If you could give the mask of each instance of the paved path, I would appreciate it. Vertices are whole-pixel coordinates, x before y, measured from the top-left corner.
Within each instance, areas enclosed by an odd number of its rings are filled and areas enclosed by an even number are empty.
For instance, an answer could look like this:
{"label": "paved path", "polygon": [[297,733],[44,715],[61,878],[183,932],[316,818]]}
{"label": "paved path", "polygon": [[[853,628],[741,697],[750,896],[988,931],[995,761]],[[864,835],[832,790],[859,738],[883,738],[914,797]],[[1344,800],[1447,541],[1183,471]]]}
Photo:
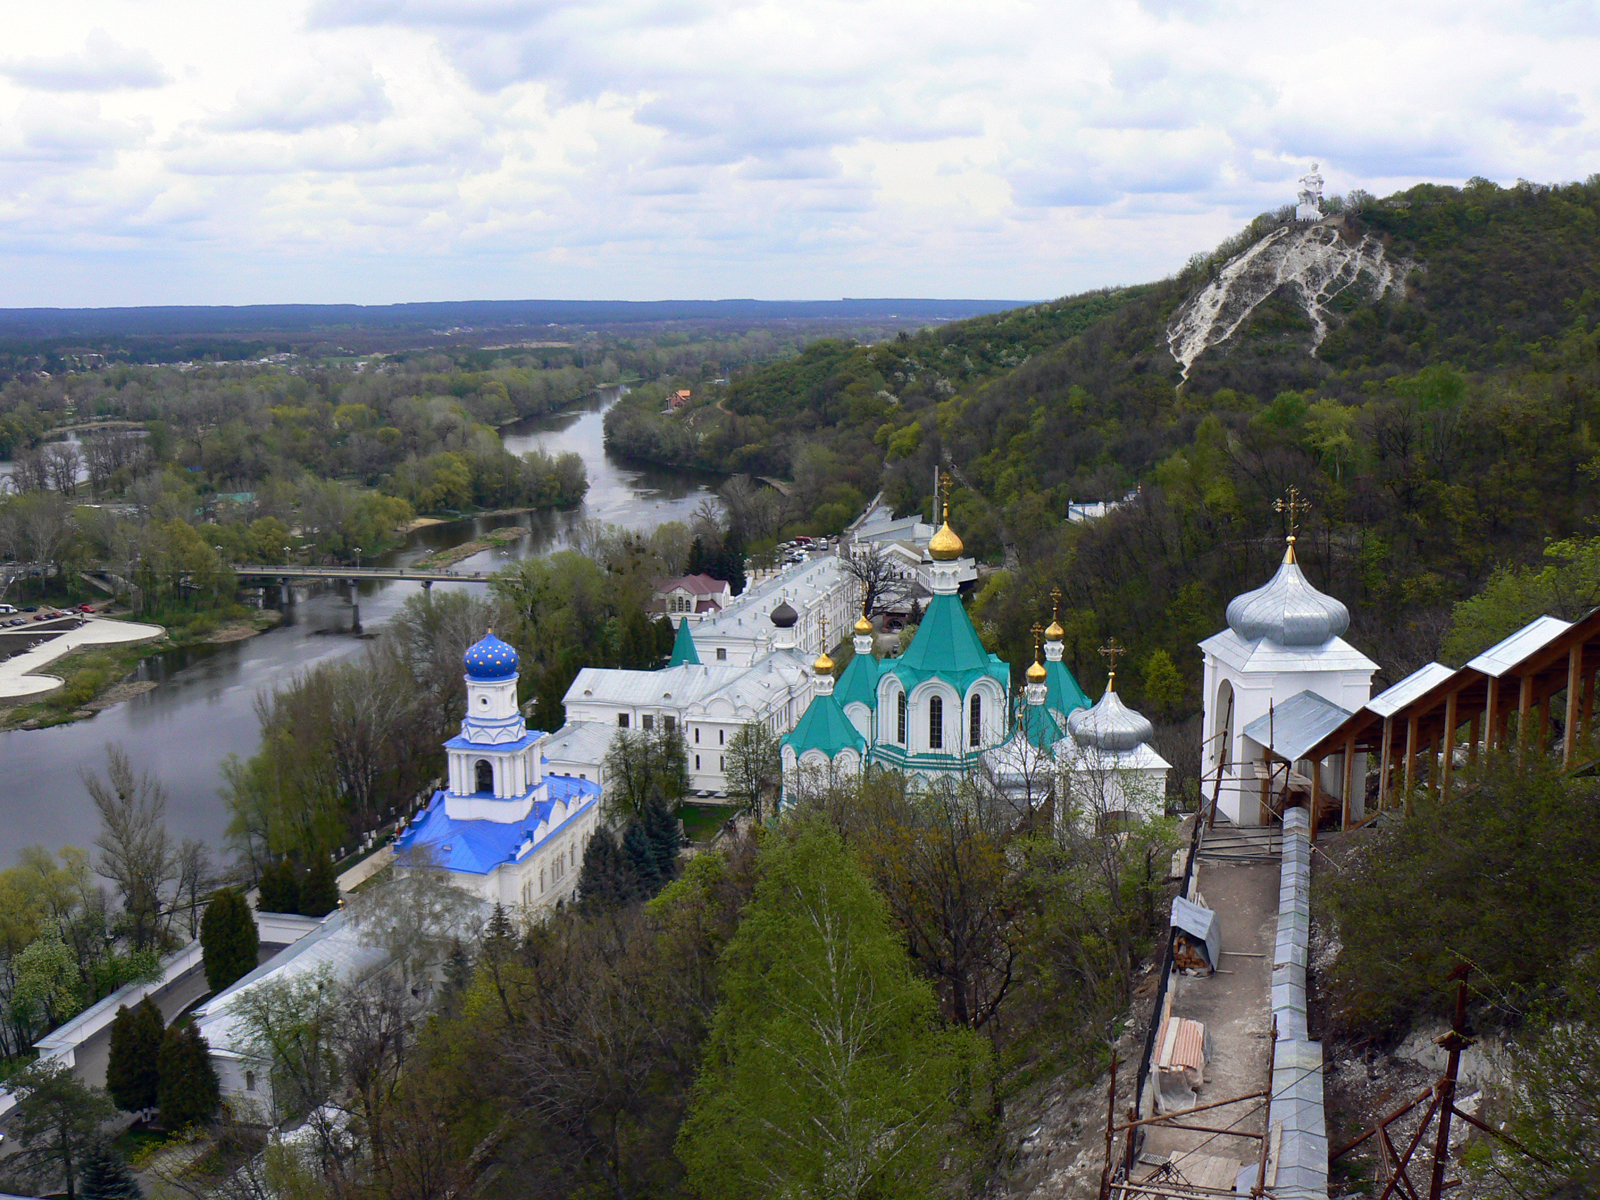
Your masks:
{"label": "paved path", "polygon": [[62,686],[64,681],[56,676],[38,673],[45,666],[71,652],[88,646],[122,644],[158,639],[165,636],[165,630],[159,626],[91,617],[81,625],[0,663],[0,700],[24,699],[42,695]]}
{"label": "paved path", "polygon": [[[1267,1089],[1270,1055],[1272,959],[1277,920],[1280,866],[1277,860],[1220,864],[1200,861],[1199,888],[1205,904],[1220,914],[1224,974],[1173,977],[1171,1014],[1202,1022],[1212,1040],[1212,1053],[1196,1103],[1203,1104]],[[1152,1128],[1142,1151],[1146,1160],[1171,1155],[1175,1166],[1192,1184],[1213,1173],[1230,1189],[1240,1163],[1256,1159],[1261,1143],[1257,1140],[1158,1128]],[[1229,1126],[1248,1133],[1264,1133],[1259,1100],[1201,1113],[1185,1123],[1220,1129]]]}

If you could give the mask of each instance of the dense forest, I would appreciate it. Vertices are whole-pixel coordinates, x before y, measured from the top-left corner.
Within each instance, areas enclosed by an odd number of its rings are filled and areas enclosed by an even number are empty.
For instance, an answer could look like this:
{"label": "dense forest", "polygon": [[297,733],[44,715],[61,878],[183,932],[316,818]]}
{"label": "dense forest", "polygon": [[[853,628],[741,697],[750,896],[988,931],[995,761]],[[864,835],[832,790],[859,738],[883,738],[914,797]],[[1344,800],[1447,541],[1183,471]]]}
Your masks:
{"label": "dense forest", "polygon": [[[1356,193],[1335,206],[1342,239],[1380,238],[1393,259],[1415,263],[1400,289],[1375,302],[1354,287],[1332,302],[1332,331],[1312,356],[1310,320],[1285,289],[1259,306],[1229,340],[1206,351],[1184,382],[1164,332],[1175,311],[1233,257],[1285,223],[1288,213],[1266,214],[1225,244],[1161,283],[1073,297],[868,344],[831,340],[698,393],[688,407],[667,417],[654,396],[608,414],[612,446],[638,456],[792,478],[809,532],[830,532],[881,487],[899,512],[931,511],[933,466],[946,464],[962,485],[952,497],[952,521],[978,556],[1007,568],[985,581],[973,608],[993,646],[1016,664],[1054,585],[1066,592],[1069,665],[1089,684],[1102,672],[1093,648],[1111,633],[1136,649],[1136,664],[1162,677],[1169,658],[1192,685],[1187,697],[1144,696],[1139,671],[1128,681],[1133,698],[1175,717],[1198,707],[1196,640],[1213,632],[1228,598],[1270,574],[1285,532],[1270,503],[1294,482],[1315,506],[1301,537],[1302,559],[1314,580],[1351,605],[1353,640],[1385,666],[1379,683],[1396,679],[1438,654],[1454,603],[1477,592],[1498,568],[1537,560],[1546,539],[1581,533],[1595,512],[1593,423],[1600,398],[1600,178],[1580,184],[1503,188],[1479,179],[1462,188],[1422,185],[1383,200]],[[1137,487],[1138,496],[1104,521],[1066,524],[1070,501],[1120,500]]]}

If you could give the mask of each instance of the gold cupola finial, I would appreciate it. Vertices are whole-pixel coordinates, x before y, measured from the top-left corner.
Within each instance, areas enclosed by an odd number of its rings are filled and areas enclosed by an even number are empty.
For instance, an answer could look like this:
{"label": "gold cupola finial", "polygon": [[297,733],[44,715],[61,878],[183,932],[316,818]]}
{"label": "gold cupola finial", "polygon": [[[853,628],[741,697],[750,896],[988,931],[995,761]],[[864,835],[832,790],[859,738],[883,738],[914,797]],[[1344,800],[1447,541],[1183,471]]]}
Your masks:
{"label": "gold cupola finial", "polygon": [[949,475],[941,475],[940,486],[942,505],[941,518],[942,524],[929,541],[929,553],[935,561],[952,561],[962,556],[965,546],[949,525]]}
{"label": "gold cupola finial", "polygon": [[1026,678],[1029,684],[1042,683],[1046,681],[1047,673],[1042,661],[1043,654],[1042,647],[1042,627],[1036,622],[1033,627],[1035,646],[1035,659],[1026,670]]}
{"label": "gold cupola finial", "polygon": [[826,649],[827,641],[827,625],[825,615],[821,619],[821,636],[824,649],[814,662],[813,667],[815,675],[831,675],[834,669],[835,663],[828,654]]}
{"label": "gold cupola finial", "polygon": [[1310,510],[1311,505],[1303,496],[1296,485],[1290,484],[1286,489],[1285,496],[1273,502],[1273,510],[1287,516],[1288,532],[1286,539],[1287,546],[1283,562],[1288,563],[1296,563],[1295,546],[1299,524],[1299,518]]}
{"label": "gold cupola finial", "polygon": [[1048,641],[1057,642],[1064,640],[1064,629],[1059,622],[1059,607],[1063,594],[1060,588],[1056,587],[1052,591],[1053,606],[1052,613],[1052,623],[1045,629],[1044,636]]}
{"label": "gold cupola finial", "polygon": [[860,637],[873,634],[873,627],[868,615],[866,603],[864,601],[862,613],[853,626],[853,632]]}
{"label": "gold cupola finial", "polygon": [[1108,661],[1108,679],[1106,687],[1107,692],[1115,692],[1115,671],[1117,660],[1126,653],[1126,648],[1119,643],[1113,635],[1108,640],[1106,644],[1099,649],[1099,653]]}

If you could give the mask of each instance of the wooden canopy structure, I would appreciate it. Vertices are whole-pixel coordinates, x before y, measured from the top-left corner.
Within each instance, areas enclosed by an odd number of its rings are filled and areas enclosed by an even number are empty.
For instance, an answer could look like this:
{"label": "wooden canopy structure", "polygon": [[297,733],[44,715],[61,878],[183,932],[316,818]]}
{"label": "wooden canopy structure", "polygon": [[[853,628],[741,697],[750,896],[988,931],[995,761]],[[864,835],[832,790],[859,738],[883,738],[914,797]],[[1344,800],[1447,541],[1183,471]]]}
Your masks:
{"label": "wooden canopy structure", "polygon": [[1559,720],[1563,768],[1583,765],[1592,757],[1579,749],[1592,741],[1596,683],[1600,668],[1600,608],[1573,622],[1542,616],[1455,671],[1433,662],[1377,696],[1302,753],[1319,768],[1312,772],[1312,812],[1319,816],[1321,763],[1330,756],[1341,756],[1344,782],[1341,827],[1351,827],[1352,768],[1358,753],[1375,757],[1378,765],[1378,810],[1394,806],[1397,795],[1406,805],[1419,783],[1438,796],[1449,794],[1458,746],[1465,746],[1469,764],[1482,754],[1509,749],[1521,754],[1530,746],[1543,750],[1553,744]]}

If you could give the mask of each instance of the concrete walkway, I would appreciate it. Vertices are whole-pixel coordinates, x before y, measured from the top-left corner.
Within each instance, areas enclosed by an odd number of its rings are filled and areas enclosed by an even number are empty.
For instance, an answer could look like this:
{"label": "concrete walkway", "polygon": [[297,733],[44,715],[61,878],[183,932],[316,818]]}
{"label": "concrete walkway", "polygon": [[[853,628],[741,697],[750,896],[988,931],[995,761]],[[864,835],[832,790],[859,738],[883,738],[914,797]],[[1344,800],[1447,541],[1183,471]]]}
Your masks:
{"label": "concrete walkway", "polygon": [[[1267,1089],[1271,1051],[1271,984],[1278,909],[1280,865],[1276,860],[1219,864],[1202,860],[1199,865],[1199,888],[1204,904],[1218,913],[1221,922],[1222,968],[1216,974],[1199,976],[1174,975],[1171,990],[1171,1015],[1203,1022],[1211,1042],[1211,1054],[1197,1098],[1200,1105]],[[1241,1163],[1257,1161],[1262,1143],[1254,1139],[1156,1127],[1147,1136],[1135,1178],[1151,1178],[1155,1161],[1169,1157],[1177,1174],[1191,1183],[1231,1188]],[[1229,1127],[1245,1133],[1264,1134],[1262,1101],[1256,1100],[1175,1119],[1183,1123],[1218,1129]]]}
{"label": "concrete walkway", "polygon": [[165,630],[159,626],[99,618],[89,618],[79,626],[0,663],[0,701],[38,697],[63,686],[64,680],[56,676],[38,673],[43,667],[73,651],[91,646],[125,644],[157,639],[165,636]]}

